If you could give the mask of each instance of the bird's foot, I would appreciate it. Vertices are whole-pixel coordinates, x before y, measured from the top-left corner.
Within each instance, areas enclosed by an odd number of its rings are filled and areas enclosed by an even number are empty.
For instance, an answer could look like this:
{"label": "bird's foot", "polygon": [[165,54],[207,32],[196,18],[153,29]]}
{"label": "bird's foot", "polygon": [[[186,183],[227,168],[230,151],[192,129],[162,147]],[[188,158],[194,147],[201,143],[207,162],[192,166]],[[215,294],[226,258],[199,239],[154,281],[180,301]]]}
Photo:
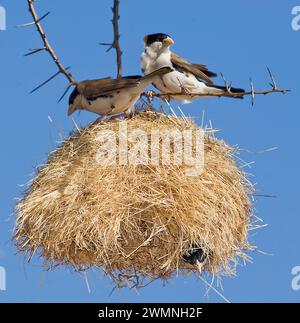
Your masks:
{"label": "bird's foot", "polygon": [[124,116],[126,119],[131,119],[135,116],[136,112],[126,112],[125,111]]}
{"label": "bird's foot", "polygon": [[129,118],[129,119],[134,117],[137,112],[136,109],[136,107],[134,106],[130,108],[126,111],[124,113],[125,118]]}
{"label": "bird's foot", "polygon": [[118,120],[122,119],[122,115],[118,114],[116,115],[111,116],[108,120],[111,121]]}
{"label": "bird's foot", "polygon": [[110,121],[118,120],[122,118],[122,115],[118,114],[116,115],[105,115],[98,118],[90,125],[94,126],[97,125],[103,122]]}
{"label": "bird's foot", "polygon": [[107,116],[105,115],[100,117],[99,117],[90,125],[94,126],[99,124],[107,118]]}
{"label": "bird's foot", "polygon": [[183,86],[181,86],[181,94],[187,95],[191,95],[192,93],[193,92],[189,89]]}

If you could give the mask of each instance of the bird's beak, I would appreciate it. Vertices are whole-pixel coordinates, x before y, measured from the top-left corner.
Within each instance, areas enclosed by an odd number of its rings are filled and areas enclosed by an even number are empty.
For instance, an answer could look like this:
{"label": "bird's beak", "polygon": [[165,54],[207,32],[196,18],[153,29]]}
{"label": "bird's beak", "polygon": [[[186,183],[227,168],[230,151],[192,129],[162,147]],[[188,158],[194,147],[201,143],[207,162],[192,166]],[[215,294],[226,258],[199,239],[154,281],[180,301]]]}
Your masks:
{"label": "bird's beak", "polygon": [[168,37],[163,40],[163,44],[169,46],[173,45],[174,43],[173,39],[169,37]]}

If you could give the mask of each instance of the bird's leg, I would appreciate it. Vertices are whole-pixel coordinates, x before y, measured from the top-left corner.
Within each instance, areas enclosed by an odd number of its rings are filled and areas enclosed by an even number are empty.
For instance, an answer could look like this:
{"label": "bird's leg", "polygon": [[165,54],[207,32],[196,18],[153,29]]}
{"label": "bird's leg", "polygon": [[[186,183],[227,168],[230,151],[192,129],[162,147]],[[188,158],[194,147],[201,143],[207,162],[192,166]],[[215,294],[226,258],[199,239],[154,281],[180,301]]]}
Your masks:
{"label": "bird's leg", "polygon": [[121,115],[120,117],[120,114],[116,114],[118,115],[114,115],[109,118],[109,121],[112,121],[120,119]]}
{"label": "bird's leg", "polygon": [[181,94],[188,95],[192,94],[192,93],[188,88],[183,85],[179,78],[177,78],[178,81],[180,85],[181,90]]}
{"label": "bird's leg", "polygon": [[126,112],[125,110],[124,114],[125,118],[133,118],[136,112],[136,110],[135,106],[130,107]]}
{"label": "bird's leg", "polygon": [[154,97],[156,94],[153,90],[150,90],[146,92],[145,95],[147,98],[150,104],[152,102]]}
{"label": "bird's leg", "polygon": [[104,115],[102,116],[97,118],[91,125],[93,126],[98,124],[105,120],[107,117],[108,116]]}
{"label": "bird's leg", "polygon": [[124,114],[125,118],[126,118],[130,119],[134,117],[135,113],[135,110],[131,111],[133,110],[129,111],[126,111]]}
{"label": "bird's leg", "polygon": [[172,97],[168,96],[165,98],[166,102],[168,102],[170,105],[171,98]]}
{"label": "bird's leg", "polygon": [[181,93],[187,95],[191,95],[192,93],[192,91],[185,87],[181,87]]}

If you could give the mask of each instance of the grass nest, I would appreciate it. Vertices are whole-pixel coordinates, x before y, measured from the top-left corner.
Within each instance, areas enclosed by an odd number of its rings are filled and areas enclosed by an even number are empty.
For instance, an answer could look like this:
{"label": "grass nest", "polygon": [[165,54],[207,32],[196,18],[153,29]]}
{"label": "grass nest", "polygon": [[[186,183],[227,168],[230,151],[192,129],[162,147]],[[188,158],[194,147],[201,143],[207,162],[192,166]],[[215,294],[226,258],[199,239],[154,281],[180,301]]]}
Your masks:
{"label": "grass nest", "polygon": [[[91,125],[72,134],[50,155],[45,165],[38,169],[36,175],[29,185],[27,192],[17,206],[17,218],[15,232],[15,241],[20,252],[25,252],[30,260],[36,252],[43,257],[49,269],[59,265],[69,265],[78,270],[84,270],[93,266],[101,268],[105,273],[111,276],[119,287],[127,284],[132,281],[135,287],[141,287],[145,278],[151,281],[158,278],[165,280],[178,273],[198,273],[198,267],[184,261],[183,256],[188,254],[196,246],[200,246],[207,256],[202,270],[217,275],[234,275],[239,259],[247,259],[247,250],[252,249],[247,238],[251,219],[252,209],[251,196],[253,189],[234,157],[238,150],[213,137],[212,131],[204,130],[204,170],[196,176],[186,176],[186,164],[153,165],[149,164],[102,164],[96,159],[99,154],[99,141],[104,133],[111,135],[120,131],[120,120],[112,120]],[[154,129],[160,131],[168,131],[175,128],[181,131],[200,129],[190,120],[149,112],[141,113],[126,121],[128,133],[138,128],[148,134]]]}

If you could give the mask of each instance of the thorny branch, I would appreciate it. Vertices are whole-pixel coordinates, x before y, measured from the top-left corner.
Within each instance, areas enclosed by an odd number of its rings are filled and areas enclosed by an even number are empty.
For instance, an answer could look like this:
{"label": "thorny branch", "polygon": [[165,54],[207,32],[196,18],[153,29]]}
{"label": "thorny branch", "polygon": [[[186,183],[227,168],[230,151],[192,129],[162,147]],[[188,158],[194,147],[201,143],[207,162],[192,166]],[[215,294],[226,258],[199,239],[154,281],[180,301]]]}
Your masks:
{"label": "thorny branch", "polygon": [[114,35],[114,39],[112,43],[100,43],[101,45],[108,46],[107,52],[114,48],[116,50],[117,62],[117,77],[121,79],[122,71],[122,61],[121,59],[122,53],[119,42],[120,38],[119,27],[118,23],[120,18],[119,11],[119,7],[120,1],[118,0],[114,0],[114,4],[112,8],[111,7],[113,14],[113,19],[111,20],[113,25]]}
{"label": "thorny branch", "polygon": [[[267,68],[269,75],[271,79],[271,83],[270,84],[272,88],[269,90],[254,91],[254,85],[253,81],[250,77],[250,91],[243,92],[239,92],[231,93],[231,84],[228,83],[221,72],[221,76],[224,82],[225,86],[227,90],[222,94],[213,94],[193,93],[186,93],[185,91],[184,95],[191,98],[204,97],[230,97],[234,98],[239,97],[243,97],[251,94],[252,100],[252,106],[254,105],[254,101],[255,95],[266,95],[272,93],[280,93],[284,94],[291,91],[287,89],[278,88],[274,77],[270,69]],[[150,98],[155,97],[160,98],[165,101],[165,100],[177,95],[182,95],[183,93],[158,93],[151,91]],[[149,95],[146,93],[141,94],[149,98]]]}
{"label": "thorny branch", "polygon": [[71,85],[77,84],[76,80],[73,77],[70,72],[68,72],[69,67],[66,68],[62,65],[49,42],[43,29],[40,22],[50,14],[50,12],[47,13],[40,18],[39,19],[34,6],[35,0],[27,0],[29,12],[30,12],[32,16],[34,21],[30,23],[18,26],[21,27],[25,27],[29,26],[36,25],[38,31],[43,41],[44,47],[39,48],[30,50],[31,51],[24,56],[28,56],[37,53],[41,51],[47,51],[50,55],[57,67],[59,71],[33,90],[32,89],[31,93],[37,90],[43,86],[54,78],[60,74],[64,74],[67,78]]}
{"label": "thorny branch", "polygon": [[[73,78],[72,74],[68,71],[69,67],[64,67],[59,60],[48,40],[40,22],[48,16],[51,12],[48,12],[39,18],[34,7],[34,2],[37,0],[27,0],[29,10],[32,16],[34,21],[26,24],[20,25],[17,27],[26,27],[36,25],[38,31],[42,39],[44,47],[32,49],[24,56],[28,56],[43,51],[47,51],[58,68],[58,72],[56,73],[30,92],[34,92],[49,82],[57,76],[61,74],[65,75],[70,83],[66,89],[60,100],[62,99],[71,86],[77,84],[77,81]],[[245,92],[235,93],[231,93],[231,83],[228,83],[221,72],[221,76],[224,82],[227,91],[222,94],[185,93],[184,94],[192,99],[198,97],[243,97],[250,94],[252,98],[252,107],[254,104],[255,95],[266,95],[272,93],[281,93],[285,94],[291,90],[278,88],[274,77],[270,69],[268,67],[268,72],[272,82],[270,84],[272,88],[269,90],[255,91],[253,81],[250,77],[250,90]],[[114,33],[114,39],[112,43],[101,43],[101,45],[109,46],[107,52],[114,48],[116,50],[117,62],[117,77],[120,78],[122,74],[122,61],[121,59],[122,53],[119,42],[120,38],[119,27],[118,23],[120,18],[119,13],[119,8],[120,0],[114,0],[114,4],[112,8],[113,16],[112,22]],[[157,97],[162,99],[163,101],[177,95],[182,95],[182,93],[158,93],[151,91],[151,96],[144,93],[143,95],[149,98]]]}

